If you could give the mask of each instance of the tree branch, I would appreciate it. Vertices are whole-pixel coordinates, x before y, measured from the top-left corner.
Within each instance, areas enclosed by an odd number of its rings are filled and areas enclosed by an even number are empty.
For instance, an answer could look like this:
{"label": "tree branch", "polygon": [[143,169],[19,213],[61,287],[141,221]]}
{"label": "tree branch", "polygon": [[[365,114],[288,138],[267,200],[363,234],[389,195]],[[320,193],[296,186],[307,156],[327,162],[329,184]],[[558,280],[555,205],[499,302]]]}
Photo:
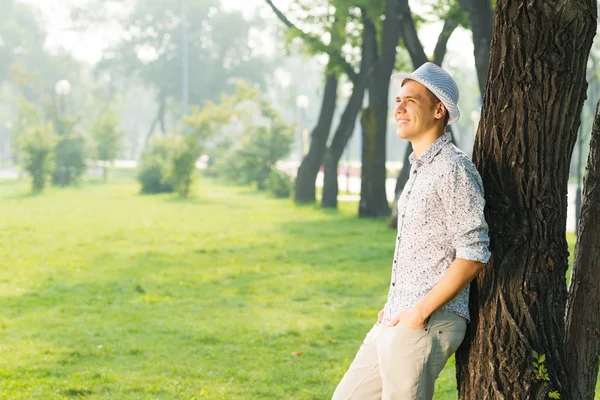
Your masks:
{"label": "tree branch", "polygon": [[439,36],[434,52],[433,61],[436,65],[441,66],[447,50],[447,44],[451,36],[454,31],[458,26],[459,20],[458,15],[454,14],[455,15],[449,15],[445,20],[442,31]]}
{"label": "tree branch", "polygon": [[413,19],[411,10],[409,5],[408,0],[400,0],[398,4],[399,6],[399,17],[401,21],[401,33],[405,46],[408,51],[415,69],[428,61],[428,59],[424,51],[423,46],[418,37],[416,28]]}
{"label": "tree branch", "polygon": [[265,0],[282,23],[295,32],[303,39],[312,46],[314,50],[322,52],[327,54],[344,69],[350,80],[355,84],[358,79],[358,75],[353,68],[342,56],[338,50],[324,44],[320,39],[305,32],[299,28],[285,16],[285,14],[275,6],[272,0]]}

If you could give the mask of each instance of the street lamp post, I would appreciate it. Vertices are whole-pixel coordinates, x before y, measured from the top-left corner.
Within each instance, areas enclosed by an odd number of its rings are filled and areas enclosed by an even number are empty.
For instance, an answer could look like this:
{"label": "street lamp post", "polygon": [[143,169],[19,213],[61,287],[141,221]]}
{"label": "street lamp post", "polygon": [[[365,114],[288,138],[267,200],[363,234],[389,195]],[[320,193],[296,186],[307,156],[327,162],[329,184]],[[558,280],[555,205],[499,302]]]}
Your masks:
{"label": "street lamp post", "polygon": [[304,139],[305,131],[304,123],[305,115],[305,111],[309,104],[309,100],[307,96],[303,95],[299,95],[296,100],[296,105],[299,111],[300,115],[300,160],[302,160],[306,154],[305,149],[305,137]]}
{"label": "street lamp post", "polygon": [[185,117],[188,113],[189,109],[189,53],[188,30],[188,22],[187,18],[188,8],[188,0],[182,0],[182,6],[181,16],[182,24],[182,112]]}
{"label": "street lamp post", "polygon": [[64,101],[65,97],[69,95],[71,91],[71,86],[70,82],[64,79],[59,81],[55,84],[55,91],[58,96],[60,100],[60,110],[61,116],[64,115],[65,111],[65,105]]}
{"label": "street lamp post", "polygon": [[[69,81],[64,79],[57,82],[55,86],[55,91],[59,99],[59,105],[60,103],[58,114],[57,116],[61,135],[65,135],[66,133],[64,122],[65,116],[65,97],[69,95],[71,91],[71,85]],[[62,187],[66,186],[67,182],[67,167],[61,164],[58,171],[59,175],[59,182]]]}

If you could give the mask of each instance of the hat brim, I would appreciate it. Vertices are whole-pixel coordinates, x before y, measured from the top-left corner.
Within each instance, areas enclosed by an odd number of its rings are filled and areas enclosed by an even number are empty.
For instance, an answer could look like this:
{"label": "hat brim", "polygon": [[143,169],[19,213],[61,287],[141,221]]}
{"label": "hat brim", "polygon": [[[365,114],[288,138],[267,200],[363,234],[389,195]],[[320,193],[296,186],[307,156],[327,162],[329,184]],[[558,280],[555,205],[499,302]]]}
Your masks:
{"label": "hat brim", "polygon": [[449,115],[448,125],[449,125],[459,120],[460,116],[460,112],[457,105],[452,102],[445,94],[445,93],[431,83],[417,76],[415,76],[409,73],[397,73],[391,76],[392,82],[401,88],[405,80],[413,80],[421,84],[431,91],[439,100],[443,103],[447,110]]}

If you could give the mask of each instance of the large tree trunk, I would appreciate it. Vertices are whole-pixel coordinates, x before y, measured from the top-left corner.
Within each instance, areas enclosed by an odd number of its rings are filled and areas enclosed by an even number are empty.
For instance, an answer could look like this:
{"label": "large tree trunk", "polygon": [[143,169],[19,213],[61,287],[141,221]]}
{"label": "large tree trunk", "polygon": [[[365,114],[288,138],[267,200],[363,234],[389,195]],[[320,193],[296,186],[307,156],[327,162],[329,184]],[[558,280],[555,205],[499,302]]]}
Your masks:
{"label": "large tree trunk", "polygon": [[[319,119],[311,135],[311,140],[310,149],[308,153],[304,158],[298,170],[295,186],[295,201],[300,202],[316,202],[315,184],[317,175],[322,164],[336,106],[338,79],[335,73],[328,73],[326,80]],[[327,69],[331,71],[332,65],[332,61]]]}
{"label": "large tree trunk", "polygon": [[365,10],[361,10],[363,18],[362,49],[362,55],[360,69],[358,78],[354,83],[353,92],[343,113],[339,124],[330,146],[327,150],[324,160],[324,177],[323,194],[321,206],[325,208],[337,208],[338,184],[338,163],[348,142],[351,137],[355,127],[357,116],[362,106],[365,92],[367,85],[372,73],[372,66],[377,46],[376,31],[373,23],[366,14]]}
{"label": "large tree trunk", "polygon": [[473,39],[475,62],[479,85],[481,94],[485,93],[490,59],[490,45],[492,38],[494,15],[494,10],[492,9],[491,0],[459,0],[460,4],[469,14],[469,19],[471,27]]}
{"label": "large tree trunk", "polygon": [[[596,28],[596,0],[533,0],[526,2],[504,0],[497,3],[491,54],[489,80],[484,99],[482,116],[474,150],[474,162],[481,174],[486,195],[485,215],[490,228],[492,259],[472,285],[470,331],[457,354],[458,387],[460,399],[547,399],[550,392],[557,391],[563,400],[571,398],[564,341],[564,317],[567,294],[565,276],[568,265],[568,249],[565,235],[566,223],[568,171],[586,91],[586,63]],[[548,374],[533,371],[534,351],[546,358],[542,363]]]}
{"label": "large tree trunk", "polygon": [[387,0],[385,4],[385,19],[382,30],[381,50],[375,65],[373,78],[369,84],[369,106],[363,112],[361,117],[362,131],[362,158],[361,181],[361,196],[359,206],[359,217],[377,217],[388,216],[390,211],[389,205],[387,200],[385,183],[386,179],[386,139],[388,108],[388,99],[391,74],[394,66],[400,32],[399,14],[397,9],[403,0]]}
{"label": "large tree trunk", "polygon": [[570,399],[577,400],[593,400],[598,373],[598,357],[600,353],[600,313],[599,309],[600,301],[600,103],[598,103],[590,144],[590,150],[586,172],[584,177],[583,200],[579,225],[579,232],[576,246],[567,305],[566,320],[566,347],[568,358],[568,369],[570,376],[572,390]]}

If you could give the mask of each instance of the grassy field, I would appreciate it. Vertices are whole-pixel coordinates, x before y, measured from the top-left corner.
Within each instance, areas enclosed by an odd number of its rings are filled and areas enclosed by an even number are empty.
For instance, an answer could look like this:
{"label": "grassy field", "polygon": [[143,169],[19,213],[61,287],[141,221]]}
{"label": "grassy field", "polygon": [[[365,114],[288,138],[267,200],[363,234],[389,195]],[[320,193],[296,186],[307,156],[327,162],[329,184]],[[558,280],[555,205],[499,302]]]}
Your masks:
{"label": "grassy field", "polygon": [[[358,220],[355,216],[356,204],[343,203],[341,212],[325,212],[313,207],[296,207],[288,200],[275,200],[246,188],[222,186],[202,180],[191,200],[181,200],[172,195],[141,196],[134,181],[120,178],[107,185],[87,183],[82,189],[50,190],[42,196],[29,196],[27,182],[0,182],[0,399],[328,399],[386,298],[395,233],[381,221]],[[456,399],[453,361],[439,378],[435,399]]]}

